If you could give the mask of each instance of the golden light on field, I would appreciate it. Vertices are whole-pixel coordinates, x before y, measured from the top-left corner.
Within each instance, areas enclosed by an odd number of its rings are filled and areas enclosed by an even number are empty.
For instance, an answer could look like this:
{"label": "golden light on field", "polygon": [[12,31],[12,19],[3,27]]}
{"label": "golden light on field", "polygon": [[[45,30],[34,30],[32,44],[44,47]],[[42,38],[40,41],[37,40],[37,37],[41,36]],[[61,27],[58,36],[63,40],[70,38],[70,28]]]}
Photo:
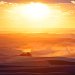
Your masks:
{"label": "golden light on field", "polygon": [[21,51],[25,53],[27,52],[31,53],[31,49],[25,49]]}
{"label": "golden light on field", "polygon": [[20,48],[17,50],[19,50],[24,53],[30,52],[31,54],[32,50],[29,48]]}

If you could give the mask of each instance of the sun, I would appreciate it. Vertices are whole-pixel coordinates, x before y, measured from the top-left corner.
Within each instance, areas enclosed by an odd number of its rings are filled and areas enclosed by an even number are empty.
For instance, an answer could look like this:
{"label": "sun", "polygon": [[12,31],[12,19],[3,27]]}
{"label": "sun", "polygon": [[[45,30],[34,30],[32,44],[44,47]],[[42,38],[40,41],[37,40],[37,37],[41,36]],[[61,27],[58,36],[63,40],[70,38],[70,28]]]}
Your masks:
{"label": "sun", "polygon": [[32,2],[31,3],[25,4],[20,5],[15,7],[13,10],[16,14],[17,13],[22,16],[32,19],[36,20],[41,19],[42,19],[48,16],[49,12],[49,8],[47,4],[40,3]]}
{"label": "sun", "polygon": [[64,19],[62,14],[64,13],[60,11],[62,10],[60,10],[51,8],[48,4],[37,2],[29,2],[31,3],[23,4],[19,4],[11,8],[8,14],[10,14],[10,16],[9,16],[11,21],[13,21],[13,25],[11,25],[12,30],[14,28],[16,31],[21,32],[26,32],[37,33],[35,32],[39,33],[44,32],[49,28],[55,28],[59,26],[61,22],[62,21],[64,21],[61,19]]}
{"label": "sun", "polygon": [[[10,16],[13,16],[11,18],[15,17],[13,21],[13,23],[16,23],[16,26],[15,24],[11,27],[14,27],[15,29],[15,27],[19,29],[19,30],[23,29],[21,30],[26,30],[27,28],[27,32],[40,32],[44,30],[45,26],[43,23],[45,19],[49,16],[49,12],[50,12],[48,5],[43,3],[35,2],[29,2],[31,3],[24,4],[20,4],[12,8],[10,12],[12,13],[10,14],[14,14]],[[18,22],[19,24],[17,24],[17,20],[20,20]],[[19,25],[20,23],[22,25]]]}
{"label": "sun", "polygon": [[45,18],[48,14],[49,13],[49,9],[47,5],[40,3],[32,3],[30,4],[25,7],[26,11],[25,15],[26,14],[30,16],[29,17],[36,19],[41,19]]}

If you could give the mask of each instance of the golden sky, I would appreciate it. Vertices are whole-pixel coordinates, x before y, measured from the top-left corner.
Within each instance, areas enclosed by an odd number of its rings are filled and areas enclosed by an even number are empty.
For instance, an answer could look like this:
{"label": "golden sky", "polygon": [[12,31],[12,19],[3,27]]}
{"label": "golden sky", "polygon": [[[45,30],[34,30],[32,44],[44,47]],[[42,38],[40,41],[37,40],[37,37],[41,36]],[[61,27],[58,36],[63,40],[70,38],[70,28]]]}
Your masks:
{"label": "golden sky", "polygon": [[55,4],[43,3],[37,2],[21,3],[13,3],[5,2],[1,1],[0,4],[0,33],[11,32],[18,32],[23,33],[27,32],[32,33],[38,32],[36,33],[41,32],[39,33],[44,32],[49,32],[50,29],[54,31],[55,31],[55,28],[75,28],[75,8],[74,4],[65,4],[67,5],[63,4],[64,5],[60,4],[57,4],[53,5]]}

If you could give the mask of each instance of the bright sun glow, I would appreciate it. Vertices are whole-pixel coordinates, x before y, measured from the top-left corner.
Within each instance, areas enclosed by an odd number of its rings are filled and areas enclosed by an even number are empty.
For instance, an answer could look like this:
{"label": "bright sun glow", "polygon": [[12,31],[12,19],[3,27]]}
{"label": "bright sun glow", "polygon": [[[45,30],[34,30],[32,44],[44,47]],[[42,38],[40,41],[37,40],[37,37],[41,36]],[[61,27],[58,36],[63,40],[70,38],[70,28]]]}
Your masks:
{"label": "bright sun glow", "polygon": [[49,9],[48,5],[40,3],[36,3],[32,2],[31,3],[18,6],[14,8],[14,10],[17,14],[17,11],[19,15],[20,14],[22,16],[26,16],[32,19],[42,19],[46,17],[46,15],[47,17],[49,13]]}
{"label": "bright sun glow", "polygon": [[54,28],[58,27],[63,20],[64,19],[63,14],[64,13],[60,10],[51,8],[50,7],[48,4],[40,3],[33,2],[26,4],[22,4],[15,6],[8,11],[9,12],[8,15],[9,13],[11,17],[10,20],[13,20],[13,25],[10,27],[15,28],[16,28],[21,32],[22,31],[23,33],[25,29],[26,31],[27,32],[33,32],[31,33],[38,32],[43,32],[48,28]]}

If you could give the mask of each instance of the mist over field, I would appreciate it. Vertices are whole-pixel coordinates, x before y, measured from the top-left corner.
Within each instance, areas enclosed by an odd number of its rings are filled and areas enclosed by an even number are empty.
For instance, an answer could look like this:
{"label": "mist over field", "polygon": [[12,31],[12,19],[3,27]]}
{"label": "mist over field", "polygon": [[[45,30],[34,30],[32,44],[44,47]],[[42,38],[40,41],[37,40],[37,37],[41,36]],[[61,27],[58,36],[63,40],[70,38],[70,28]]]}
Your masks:
{"label": "mist over field", "polygon": [[5,59],[14,57],[19,55],[23,52],[25,52],[22,50],[31,49],[31,53],[33,57],[75,57],[75,34],[54,34],[40,33],[34,34],[36,33],[30,34],[31,33],[25,34],[15,33],[17,34],[0,34],[0,59],[4,60]]}

